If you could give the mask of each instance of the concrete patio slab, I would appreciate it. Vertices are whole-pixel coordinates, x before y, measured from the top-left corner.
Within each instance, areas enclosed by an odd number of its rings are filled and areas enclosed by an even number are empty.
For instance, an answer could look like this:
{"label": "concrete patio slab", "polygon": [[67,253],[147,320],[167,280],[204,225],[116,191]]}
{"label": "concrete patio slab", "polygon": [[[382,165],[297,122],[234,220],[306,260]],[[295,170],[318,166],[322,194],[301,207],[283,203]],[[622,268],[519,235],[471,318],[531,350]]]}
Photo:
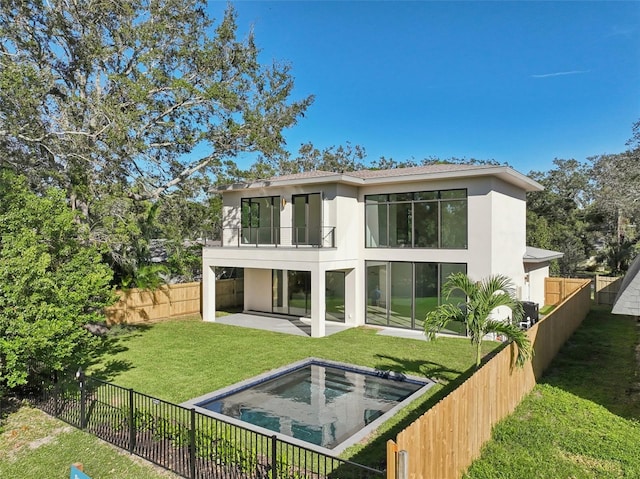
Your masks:
{"label": "concrete patio slab", "polygon": [[[301,336],[311,336],[311,326],[310,319],[305,318],[282,316],[272,316],[246,312],[242,312],[216,318],[217,323],[249,328],[263,330]],[[350,328],[350,326],[336,322],[326,322],[325,329],[326,336],[340,332]]]}
{"label": "concrete patio slab", "polygon": [[[310,319],[304,318],[285,316],[273,316],[266,314],[250,312],[242,312],[216,318],[217,323],[281,333],[302,336],[311,336],[311,328]],[[424,332],[420,331],[367,325],[378,330],[377,334],[387,336],[426,341],[427,339]],[[332,335],[350,328],[351,327],[343,323],[328,321],[325,324],[326,336]]]}
{"label": "concrete patio slab", "polygon": [[376,334],[384,336],[398,337],[408,339],[427,341],[427,337],[423,331],[395,328],[388,328],[382,327]]}

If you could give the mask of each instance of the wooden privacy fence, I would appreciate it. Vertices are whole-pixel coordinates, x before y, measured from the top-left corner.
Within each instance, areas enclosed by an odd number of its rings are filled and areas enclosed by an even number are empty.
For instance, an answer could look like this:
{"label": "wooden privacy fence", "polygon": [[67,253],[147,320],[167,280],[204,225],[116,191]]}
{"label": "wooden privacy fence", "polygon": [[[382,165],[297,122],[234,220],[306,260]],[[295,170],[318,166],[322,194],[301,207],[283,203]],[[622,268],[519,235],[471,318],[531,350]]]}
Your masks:
{"label": "wooden privacy fence", "polygon": [[594,299],[597,304],[613,305],[619,289],[623,279],[623,277],[615,277],[601,276],[597,275],[595,279],[595,294]]}
{"label": "wooden privacy fence", "polygon": [[[201,314],[201,282],[196,282],[181,284],[165,285],[154,291],[135,289],[118,292],[120,299],[115,305],[106,309],[105,313],[108,325],[125,323],[134,324],[157,320],[197,314]],[[244,290],[244,283],[243,278],[216,280],[216,302],[219,309],[242,305]]]}
{"label": "wooden privacy fence", "polygon": [[153,291],[138,289],[132,289],[118,292],[120,298],[118,302],[104,311],[109,325],[122,323],[133,324],[200,313],[201,307],[201,284],[198,282],[162,286],[158,289]]}
{"label": "wooden privacy fence", "polygon": [[230,308],[242,306],[244,301],[244,278],[233,278],[231,279],[219,279],[215,281],[216,295],[215,299],[216,303],[216,308],[219,310],[223,310],[226,308]]}
{"label": "wooden privacy fence", "polygon": [[545,298],[544,305],[558,305],[566,298],[582,287],[585,281],[589,281],[590,280],[571,278],[547,277],[544,284],[545,292]]}
{"label": "wooden privacy fence", "polygon": [[590,280],[569,283],[576,286],[573,292],[547,316],[527,331],[536,353],[523,369],[511,367],[515,356],[515,346],[511,345],[499,352],[459,387],[453,391],[408,427],[397,435],[396,441],[389,441],[387,445],[387,458],[391,457],[387,469],[387,479],[395,479],[398,470],[404,470],[400,477],[431,479],[458,479],[480,453],[482,445],[490,439],[493,426],[502,419],[511,414],[527,393],[529,393],[562,346],[585,318],[590,308]]}

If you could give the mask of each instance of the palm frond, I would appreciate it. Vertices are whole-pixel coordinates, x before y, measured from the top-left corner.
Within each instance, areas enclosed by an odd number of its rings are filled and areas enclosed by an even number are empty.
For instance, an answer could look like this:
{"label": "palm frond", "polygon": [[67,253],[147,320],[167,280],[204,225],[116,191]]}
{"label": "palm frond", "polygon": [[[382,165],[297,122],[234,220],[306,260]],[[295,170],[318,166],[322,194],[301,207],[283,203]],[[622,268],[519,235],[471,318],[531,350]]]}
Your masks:
{"label": "palm frond", "polygon": [[474,297],[477,289],[476,285],[465,273],[453,273],[448,278],[442,289],[443,296],[448,299],[454,291],[458,290],[465,294],[466,297]]}
{"label": "palm frond", "polygon": [[436,338],[436,333],[443,329],[446,324],[450,321],[464,321],[464,312],[457,306],[450,304],[445,304],[427,314],[424,323],[424,328],[425,334],[430,341]]}
{"label": "palm frond", "polygon": [[[453,273],[442,287],[443,296],[448,300],[454,292],[459,291],[465,295],[465,300],[460,307],[449,303],[441,305],[435,310],[426,315],[424,327],[425,333],[429,339],[435,338],[436,333],[445,327],[447,321],[458,320],[464,322],[471,341],[477,348],[477,365],[480,365],[481,344],[485,335],[492,332],[504,335],[515,343],[518,348],[517,366],[522,366],[532,356],[532,348],[527,335],[516,326],[524,315],[522,304],[514,297],[515,289],[511,280],[505,275],[495,275],[478,282],[473,282],[465,273]],[[493,319],[494,312],[501,307],[507,307],[511,311],[509,320],[501,321]]]}
{"label": "palm frond", "polygon": [[533,356],[533,348],[526,332],[514,324],[501,321],[490,320],[486,324],[486,332],[493,332],[504,336],[516,345],[517,351],[516,361],[515,362],[516,366],[521,367]]}

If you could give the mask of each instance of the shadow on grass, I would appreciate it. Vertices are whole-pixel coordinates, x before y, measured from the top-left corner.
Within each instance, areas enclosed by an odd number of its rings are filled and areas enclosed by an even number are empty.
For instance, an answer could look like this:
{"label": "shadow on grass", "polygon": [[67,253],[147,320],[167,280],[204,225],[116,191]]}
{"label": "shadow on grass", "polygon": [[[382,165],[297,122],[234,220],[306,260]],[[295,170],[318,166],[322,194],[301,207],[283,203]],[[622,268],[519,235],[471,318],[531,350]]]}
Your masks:
{"label": "shadow on grass", "polygon": [[[433,379],[443,378],[439,381],[442,387],[432,395],[425,395],[408,407],[411,408],[405,416],[387,430],[348,457],[348,460],[381,470],[386,468],[386,444],[389,439],[395,440],[396,436],[472,376],[475,371],[475,366],[463,372],[448,368],[443,365],[429,361],[423,361],[409,360],[397,357],[380,355],[381,359],[394,362],[392,367],[387,363],[383,366],[391,370],[407,373],[424,375]],[[458,375],[453,380],[451,376],[456,374]],[[446,380],[446,384],[441,383]]]}
{"label": "shadow on grass", "polygon": [[4,397],[0,395],[0,434],[3,431],[6,420],[8,416],[18,411],[24,404],[22,401],[12,396],[8,396]]}
{"label": "shadow on grass", "polygon": [[130,339],[140,335],[152,328],[154,326],[145,324],[129,325],[112,325],[100,346],[93,352],[91,360],[84,365],[85,370],[91,368],[91,376],[104,381],[111,381],[119,374],[132,368],[132,362],[115,359],[111,358],[117,354],[128,350],[125,343]]}
{"label": "shadow on grass", "polygon": [[601,405],[616,415],[628,419],[640,420],[640,349],[636,349],[640,344],[640,324],[631,317],[611,314],[611,306],[594,305],[581,326],[564,345],[540,381]]}
{"label": "shadow on grass", "polygon": [[378,364],[376,368],[382,370],[386,370],[405,374],[423,376],[431,379],[437,382],[448,382],[453,378],[459,377],[464,372],[454,369],[448,368],[442,364],[431,361],[410,359],[378,354],[375,356],[386,362]]}

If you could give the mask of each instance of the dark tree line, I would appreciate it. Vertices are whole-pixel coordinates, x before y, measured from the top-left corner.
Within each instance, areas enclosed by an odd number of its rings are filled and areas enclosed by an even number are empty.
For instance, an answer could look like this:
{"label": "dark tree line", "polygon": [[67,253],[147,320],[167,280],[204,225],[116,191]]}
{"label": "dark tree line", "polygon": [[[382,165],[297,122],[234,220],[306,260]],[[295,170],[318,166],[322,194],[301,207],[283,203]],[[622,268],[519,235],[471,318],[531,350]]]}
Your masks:
{"label": "dark tree line", "polygon": [[633,136],[628,142],[626,151],[616,154],[605,154],[591,157],[582,162],[572,159],[554,161],[554,168],[546,172],[530,172],[529,176],[538,181],[545,187],[545,191],[529,194],[527,217],[527,239],[529,245],[564,252],[565,256],[556,263],[554,273],[565,276],[573,276],[584,270],[600,268],[611,274],[624,274],[631,260],[639,253],[638,243],[640,239],[638,228],[640,221],[640,121],[633,126]]}

